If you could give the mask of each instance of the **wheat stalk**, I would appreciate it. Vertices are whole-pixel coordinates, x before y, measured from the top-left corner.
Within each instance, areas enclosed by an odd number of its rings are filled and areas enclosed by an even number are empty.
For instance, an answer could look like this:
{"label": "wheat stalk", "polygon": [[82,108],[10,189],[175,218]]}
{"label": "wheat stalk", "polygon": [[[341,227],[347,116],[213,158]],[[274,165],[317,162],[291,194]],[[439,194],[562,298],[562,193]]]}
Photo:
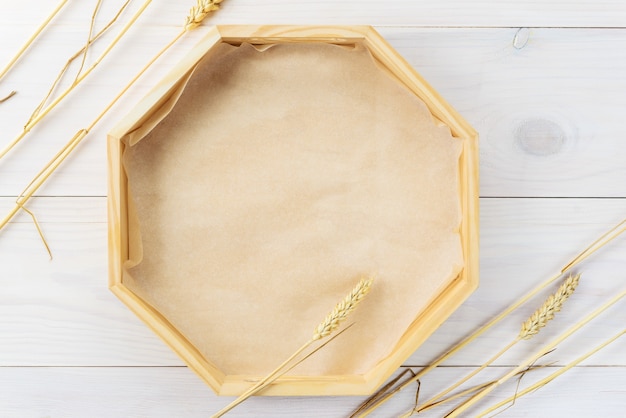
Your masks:
{"label": "wheat stalk", "polygon": [[446,389],[431,398],[422,406],[416,409],[421,412],[441,404],[440,399],[473,377],[491,364],[518,343],[523,340],[528,340],[538,333],[540,329],[546,326],[549,321],[554,318],[556,312],[560,311],[565,301],[572,295],[579,283],[580,274],[576,274],[568,277],[554,293],[549,296],[544,302],[522,325],[521,330],[517,337],[514,339],[486,362],[476,369]]}
{"label": "wheat stalk", "polygon": [[347,317],[356,307],[362,299],[366,296],[370,289],[373,281],[373,277],[368,279],[362,279],[348,295],[339,303],[335,307],[319,325],[315,329],[312,340],[315,341],[330,335]]}
{"label": "wheat stalk", "polygon": [[626,231],[626,218],[599,237],[573,258],[557,273],[539,284],[534,288],[519,298],[511,305],[490,320],[485,324],[481,326],[434,360],[427,366],[422,369],[411,378],[404,382],[394,393],[381,397],[364,410],[356,416],[365,417],[393,397],[392,396],[414,383],[448,359],[463,349],[526,303],[561,277],[565,273],[614,240],[621,234]]}
{"label": "wheat stalk", "polygon": [[[20,209],[25,209],[25,205],[33,195],[45,182],[65,159],[119,100],[150,67],[186,33],[190,30],[186,24],[182,31],[149,60],[145,66],[136,74],[118,94],[88,126],[79,130],[72,138],[38,173],[31,181],[18,197],[15,205],[11,211],[0,221],[0,231],[15,216]],[[149,4],[151,0],[147,0],[140,9],[117,37],[91,67],[82,74],[73,85],[74,86],[87,76],[90,71],[99,63],[113,46],[138,17]],[[58,98],[43,111],[36,116],[25,128],[24,136],[27,130],[39,121],[69,92],[67,91],[59,98]],[[0,152],[0,158],[18,142],[22,138],[18,137],[16,141],[9,145],[5,150]],[[44,238],[44,245],[48,246]],[[195,15],[197,19],[200,15]],[[204,14],[204,18],[208,15]]]}
{"label": "wheat stalk", "polygon": [[[436,402],[433,406],[437,406],[441,404],[446,403],[455,399],[470,395],[479,391],[483,389],[493,382],[486,382],[467,389]],[[416,405],[414,408],[398,416],[398,418],[407,418],[413,415],[424,411]]]}
{"label": "wheat stalk", "polygon": [[[493,379],[492,381],[487,381],[466,389],[439,401],[437,403],[435,406],[449,402],[456,399],[471,395],[478,392],[495,383]],[[549,365],[543,365],[537,366],[533,365],[525,370],[518,372],[516,376],[519,375],[521,380],[522,376],[527,374],[532,371],[547,367]],[[407,418],[413,415],[420,412],[417,406],[413,409],[408,411],[403,414],[399,415],[398,418]]]}
{"label": "wheat stalk", "polygon": [[134,24],[149,5],[152,0],[145,0],[138,10],[96,60],[67,88],[53,101],[26,124],[20,134],[16,137],[0,151],[0,160],[17,145],[27,134],[35,126],[68,95],[96,68]]}
{"label": "wheat stalk", "polygon": [[605,341],[591,350],[582,355],[563,367],[559,368],[558,370],[526,388],[521,391],[498,403],[481,412],[477,417],[481,418],[507,404],[511,404],[521,397],[527,394],[535,391],[541,388],[572,368],[593,355],[626,334],[626,329],[625,329]]}
{"label": "wheat stalk", "polygon": [[60,10],[64,7],[68,0],[62,0],[50,14],[46,18],[26,42],[0,72],[0,79],[2,79],[11,69],[14,65],[32,44],[35,40],[43,31],[54,17],[58,14]]}
{"label": "wheat stalk", "polygon": [[445,418],[454,418],[460,416],[477,402],[484,398],[496,388],[504,383],[517,374],[536,362],[539,359],[554,349],[566,339],[616,303],[626,295],[626,290],[624,290],[612,298],[604,304],[589,314],[552,341],[543,347],[523,362],[511,370],[506,374],[465,401],[445,416]]}
{"label": "wheat stalk", "polygon": [[[404,376],[407,374],[412,374],[407,378],[409,379],[416,374],[414,372],[410,367],[405,369],[379,389],[375,394],[371,396],[356,409],[349,417],[350,418],[358,417],[361,412],[366,410],[381,398],[386,396],[390,396],[400,390],[402,386]],[[420,382],[417,382],[417,387],[415,399],[416,406],[419,398]]]}
{"label": "wheat stalk", "polygon": [[119,18],[131,1],[127,0],[120,8],[116,14],[100,31],[93,35],[95,20],[96,15],[101,5],[101,0],[99,0],[97,3],[92,16],[91,21],[88,38],[86,44],[73,55],[68,60],[58,74],[47,93],[32,113],[26,124],[27,125],[35,118],[46,104],[70,67],[75,60],[82,56],[81,63],[72,83],[76,84],[83,70],[89,48],[108,31]]}
{"label": "wheat stalk", "polygon": [[[102,4],[102,0],[97,0],[96,4],[93,11],[88,32],[86,44],[83,50],[82,58],[74,82],[75,84],[84,67],[87,57],[88,49],[91,43],[96,17],[99,11]],[[125,9],[128,4],[128,1],[122,6],[121,10]]]}
{"label": "wheat stalk", "polygon": [[[222,416],[241,403],[250,397],[261,391],[280,376],[285,373],[284,369],[299,355],[317,341],[328,336],[333,333],[369,292],[374,278],[361,279],[348,295],[339,303],[335,307],[315,329],[311,339],[294,352],[291,356],[265,377],[253,386],[247,390],[231,403],[213,415],[212,418],[217,418]],[[287,371],[296,366],[292,365]],[[299,360],[297,364],[302,363]]]}

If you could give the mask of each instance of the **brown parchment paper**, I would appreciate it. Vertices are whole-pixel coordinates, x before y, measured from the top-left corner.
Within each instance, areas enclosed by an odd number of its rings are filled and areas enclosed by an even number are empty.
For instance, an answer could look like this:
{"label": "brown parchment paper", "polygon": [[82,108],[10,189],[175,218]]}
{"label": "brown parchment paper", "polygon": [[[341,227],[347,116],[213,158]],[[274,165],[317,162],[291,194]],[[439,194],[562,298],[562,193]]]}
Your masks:
{"label": "brown parchment paper", "polygon": [[425,105],[376,64],[367,50],[359,45],[352,47],[323,44],[280,44],[260,50],[248,44],[237,46],[223,44],[194,70],[173,108],[155,114],[138,136],[136,132],[123,155],[132,203],[130,248],[132,261],[127,262],[124,284],[158,310],[188,338],[204,356],[227,374],[266,374],[312,336],[314,328],[363,275],[377,276],[370,294],[349,320],[357,324],[289,374],[302,375],[363,374],[388,355],[409,325],[429,302],[458,274],[463,264],[458,228],[460,223],[458,161],[462,144],[451,136],[448,128],[436,125]]}

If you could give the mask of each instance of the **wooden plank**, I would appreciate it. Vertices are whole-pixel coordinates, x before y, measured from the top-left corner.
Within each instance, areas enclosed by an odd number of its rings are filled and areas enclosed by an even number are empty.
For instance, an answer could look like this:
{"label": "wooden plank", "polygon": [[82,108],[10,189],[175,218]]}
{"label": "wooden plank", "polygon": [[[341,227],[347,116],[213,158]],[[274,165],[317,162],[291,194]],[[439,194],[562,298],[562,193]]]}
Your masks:
{"label": "wooden plank", "polygon": [[[0,234],[0,287],[4,290],[0,294],[0,365],[5,366],[84,366],[181,365],[180,360],[107,290],[107,255],[105,198],[40,198],[33,201],[33,208],[39,217],[55,258],[49,261],[35,229],[22,214]],[[463,336],[501,310],[535,285],[557,271],[571,258],[597,237],[626,216],[626,199],[481,199],[481,286],[470,298],[405,364],[421,365],[429,362]],[[588,260],[581,269],[583,280],[576,293],[553,322],[531,341],[522,344],[496,364],[504,365],[514,363],[573,323],[575,319],[594,308],[624,286],[626,235]],[[539,298],[448,363],[456,365],[481,364],[489,354],[485,347],[497,348],[516,335],[521,324],[543,300]],[[617,330],[626,320],[623,303],[558,350],[556,360],[567,361]],[[622,351],[608,349],[594,358],[592,365],[626,365]]]}
{"label": "wooden plank", "polygon": [[[512,46],[517,29],[383,28],[379,31],[480,133],[481,196],[503,196],[626,197],[626,188],[621,119],[626,107],[626,100],[621,93],[626,84],[626,30],[567,29],[530,29],[526,45]],[[9,196],[18,194],[42,165],[114,95],[115,91],[175,32],[175,28],[151,28],[133,35],[138,42],[123,44],[125,60],[103,63],[100,73],[93,73],[93,81],[83,86],[39,128],[35,129],[17,149],[0,163],[0,195]],[[105,195],[106,172],[104,139],[108,130],[127,113],[134,103],[190,49],[193,41],[203,33],[199,32],[175,49],[114,109],[40,191],[40,195]],[[12,111],[0,111],[0,123],[7,132],[18,132],[23,122],[16,114],[24,116],[45,88],[45,83],[28,83],[40,78],[33,67],[24,65],[9,85],[21,86],[20,93],[1,107]],[[50,49],[57,51],[69,50],[68,42],[77,36],[77,29],[67,28]],[[0,44],[9,45],[11,37],[0,36]],[[44,59],[33,54],[33,61]]]}
{"label": "wooden plank", "polygon": [[[561,1],[557,0],[516,2],[491,0],[478,3],[459,0],[441,0],[437,2],[419,2],[404,0],[391,3],[348,0],[336,1],[305,1],[287,2],[276,0],[260,2],[252,0],[223,1],[221,12],[211,19],[211,23],[270,24],[351,24],[443,26],[457,26],[480,27],[502,26],[517,27],[521,26],[568,27],[625,27],[626,6],[618,0],[607,0],[600,3],[588,0]],[[37,0],[27,9],[15,2],[3,2],[0,24],[30,25],[34,28],[53,7],[54,2]],[[183,22],[189,8],[196,3],[191,0],[178,0],[167,2],[154,2],[145,19],[154,25],[176,25]],[[93,2],[74,2],[54,21],[57,25],[76,24],[77,18],[82,18],[91,13]],[[110,10],[122,3],[113,4],[106,2],[103,10]]]}
{"label": "wooden plank", "polygon": [[[45,416],[82,417],[110,417],[133,416],[166,417],[176,416],[195,417],[206,417],[228,403],[233,397],[218,397],[211,393],[189,369],[183,367],[69,368],[6,368],[0,368],[0,412],[3,416],[36,417]],[[517,400],[516,404],[500,416],[510,418],[531,416],[537,418],[598,416],[600,408],[608,413],[602,416],[616,416],[623,410],[626,381],[623,368],[577,367],[538,391]],[[252,397],[228,414],[233,417],[273,417],[280,416],[325,417],[347,416],[365,398],[361,397]],[[422,383],[421,396],[424,400],[472,369],[466,368],[442,368]],[[377,410],[373,417],[395,416],[413,407],[416,389],[412,387],[401,392],[389,403]],[[515,390],[515,381],[494,394],[472,412],[476,413],[496,401],[510,396]],[[494,379],[502,373],[499,367],[484,371],[483,379]],[[441,416],[448,410],[443,406],[423,416]],[[531,382],[535,374],[529,373],[522,382],[522,387]]]}

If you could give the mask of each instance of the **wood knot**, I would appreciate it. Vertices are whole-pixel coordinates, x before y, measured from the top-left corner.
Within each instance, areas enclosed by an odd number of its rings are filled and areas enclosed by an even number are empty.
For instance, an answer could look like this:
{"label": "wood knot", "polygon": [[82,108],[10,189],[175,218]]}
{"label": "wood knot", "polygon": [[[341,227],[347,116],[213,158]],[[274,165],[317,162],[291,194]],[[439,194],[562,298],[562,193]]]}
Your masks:
{"label": "wood knot", "polygon": [[545,119],[538,118],[536,119],[528,119],[520,123],[515,132],[515,137],[519,146],[527,153],[539,156],[547,156],[560,152],[564,145],[567,138],[565,131],[555,122]]}

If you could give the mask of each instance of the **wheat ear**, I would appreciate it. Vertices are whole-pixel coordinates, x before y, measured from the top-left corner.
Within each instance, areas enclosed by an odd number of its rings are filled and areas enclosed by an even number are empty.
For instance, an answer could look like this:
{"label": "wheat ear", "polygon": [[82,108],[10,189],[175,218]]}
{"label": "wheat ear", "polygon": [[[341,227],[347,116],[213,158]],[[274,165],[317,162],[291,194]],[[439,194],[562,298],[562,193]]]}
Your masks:
{"label": "wheat ear", "polygon": [[558,289],[545,300],[541,307],[536,310],[522,325],[521,330],[517,337],[499,351],[482,365],[446,389],[431,398],[422,406],[416,409],[421,412],[441,404],[440,399],[479,373],[491,364],[519,342],[523,340],[528,340],[538,333],[541,328],[545,327],[550,320],[554,318],[556,312],[560,311],[565,301],[572,295],[579,283],[580,274],[570,275],[561,285]]}
{"label": "wheat ear", "polygon": [[187,18],[185,22],[184,29],[188,31],[188,30],[192,30],[199,26],[206,17],[211,13],[215,11],[219,10],[219,5],[223,0],[197,0],[197,5],[192,7]]}
{"label": "wheat ear", "polygon": [[[219,418],[250,397],[261,391],[280,376],[286,372],[284,369],[298,356],[315,342],[332,334],[369,292],[374,278],[367,279],[361,279],[348,295],[339,303],[335,307],[315,329],[311,339],[294,352],[291,356],[265,377],[253,386],[247,390],[231,403],[213,415],[212,418]],[[291,365],[288,370],[292,369],[296,365]]]}
{"label": "wheat ear", "polygon": [[554,318],[555,314],[561,310],[564,303],[573,293],[579,284],[580,274],[570,275],[566,281],[562,284],[554,294],[550,295],[541,307],[535,311],[527,321],[523,323],[518,338],[525,340],[530,339],[539,332],[541,328],[545,327],[550,320]]}
{"label": "wheat ear", "polygon": [[339,303],[335,307],[319,325],[315,329],[312,339],[314,341],[325,337],[331,334],[339,325],[356,307],[361,300],[366,296],[370,289],[373,282],[373,278],[369,278],[367,279],[361,279],[360,281],[350,293]]}

